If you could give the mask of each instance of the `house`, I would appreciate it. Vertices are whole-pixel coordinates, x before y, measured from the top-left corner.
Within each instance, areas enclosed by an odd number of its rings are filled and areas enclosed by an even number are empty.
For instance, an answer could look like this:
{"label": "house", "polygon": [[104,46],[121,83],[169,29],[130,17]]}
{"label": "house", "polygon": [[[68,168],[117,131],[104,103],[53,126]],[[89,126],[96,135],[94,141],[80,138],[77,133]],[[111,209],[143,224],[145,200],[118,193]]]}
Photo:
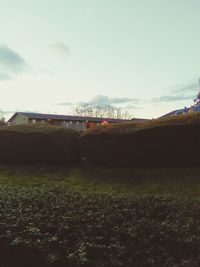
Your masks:
{"label": "house", "polygon": [[179,115],[183,114],[188,113],[189,108],[188,110],[188,108],[183,108],[185,109],[178,109],[170,112],[160,117],[161,118],[165,118]]}
{"label": "house", "polygon": [[200,112],[200,101],[198,102],[190,108],[190,112]]}
{"label": "house", "polygon": [[137,118],[133,118],[129,121],[134,122],[138,122],[136,123],[140,122],[149,121],[150,119]]}
{"label": "house", "polygon": [[62,126],[81,131],[96,125],[103,125],[111,123],[116,123],[127,122],[131,120],[120,119],[104,118],[89,117],[75,116],[66,115],[48,114],[35,113],[23,112],[16,112],[7,122],[8,124],[13,125],[21,125],[23,124],[27,125],[40,124],[47,125]]}
{"label": "house", "polygon": [[[196,98],[193,99],[194,103],[195,104],[189,107],[189,108],[185,106],[183,109],[181,109],[175,110],[164,115],[159,118],[165,118],[173,116],[177,116],[178,115],[196,112],[200,112],[200,90],[199,92],[196,97]],[[200,84],[200,78],[199,80],[199,86]]]}
{"label": "house", "polygon": [[164,115],[159,118],[165,118],[173,116],[181,115],[189,113],[198,112],[200,112],[200,102],[199,102],[194,105],[188,108],[186,107],[182,109],[175,110]]}

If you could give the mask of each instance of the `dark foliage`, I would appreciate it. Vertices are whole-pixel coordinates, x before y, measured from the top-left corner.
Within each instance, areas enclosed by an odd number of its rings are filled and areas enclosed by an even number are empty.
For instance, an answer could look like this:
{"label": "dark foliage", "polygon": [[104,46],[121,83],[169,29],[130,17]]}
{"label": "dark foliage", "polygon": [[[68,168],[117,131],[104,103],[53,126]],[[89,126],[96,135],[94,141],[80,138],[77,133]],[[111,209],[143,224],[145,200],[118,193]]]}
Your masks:
{"label": "dark foliage", "polygon": [[128,267],[137,266],[143,267],[148,266],[191,266],[196,267],[200,265],[200,229],[199,225],[200,215],[200,200],[180,200],[170,197],[154,197],[150,196],[136,197],[120,197],[103,194],[84,193],[70,193],[58,188],[51,189],[12,187],[0,188],[0,266],[7,267],[23,267],[27,266],[58,267],[71,266],[100,267],[104,266],[111,267],[124,266]]}
{"label": "dark foliage", "polygon": [[0,163],[29,164],[72,164],[78,162],[80,157],[78,135],[75,131],[70,130],[58,129],[54,129],[53,127],[47,128],[48,127],[40,128],[33,127],[11,128],[6,127],[0,130]]}
{"label": "dark foliage", "polygon": [[122,131],[123,126],[120,126],[121,131],[114,131],[114,127],[110,132],[108,128],[106,131],[99,130],[91,131],[81,137],[81,143],[86,157],[91,163],[113,166],[144,167],[199,167],[200,165],[199,157],[200,149],[200,124],[179,124],[175,125],[166,125],[135,130],[133,131]]}

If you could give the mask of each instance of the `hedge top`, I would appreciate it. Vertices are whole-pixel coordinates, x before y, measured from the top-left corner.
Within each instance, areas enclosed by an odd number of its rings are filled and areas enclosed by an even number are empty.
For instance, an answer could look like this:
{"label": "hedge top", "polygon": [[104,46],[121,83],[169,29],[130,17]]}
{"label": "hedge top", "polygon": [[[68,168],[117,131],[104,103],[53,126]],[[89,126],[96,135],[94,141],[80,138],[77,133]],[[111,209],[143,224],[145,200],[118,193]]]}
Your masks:
{"label": "hedge top", "polygon": [[26,133],[41,133],[45,134],[56,133],[62,133],[70,135],[78,135],[78,132],[68,128],[59,126],[40,125],[13,125],[11,126],[6,126],[0,127],[0,132],[3,131],[17,132]]}
{"label": "hedge top", "polygon": [[181,125],[190,124],[200,124],[200,113],[190,113],[192,114],[187,114],[166,118],[161,118],[149,120],[142,122],[131,122],[115,124],[105,125],[107,126],[95,127],[90,129],[81,136],[84,136],[88,134],[125,134],[132,133],[136,132],[140,130],[152,128],[162,126]]}

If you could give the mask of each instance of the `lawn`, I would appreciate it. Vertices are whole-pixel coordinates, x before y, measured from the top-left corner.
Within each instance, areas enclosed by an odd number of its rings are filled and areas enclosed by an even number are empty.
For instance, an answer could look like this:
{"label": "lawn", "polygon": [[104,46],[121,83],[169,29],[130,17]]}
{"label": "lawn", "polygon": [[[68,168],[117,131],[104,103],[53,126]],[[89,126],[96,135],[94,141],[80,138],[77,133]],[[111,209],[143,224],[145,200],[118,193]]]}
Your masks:
{"label": "lawn", "polygon": [[159,266],[195,266],[200,266],[200,229],[199,225],[200,211],[200,184],[199,169],[137,169],[97,167],[80,165],[72,168],[67,167],[37,166],[20,166],[0,165],[0,248],[1,266],[6,267],[62,267],[66,266],[73,267],[89,267],[146,266],[150,267]]}
{"label": "lawn", "polygon": [[0,266],[5,267],[90,267],[153,267],[158,266],[169,267],[196,267],[200,266],[200,229],[199,225],[200,211],[200,200],[184,199],[167,196],[124,196],[86,192],[71,192],[59,187],[47,188],[43,187],[15,186],[1,186],[0,191],[0,255],[1,261]]}
{"label": "lawn", "polygon": [[117,168],[96,167],[88,166],[78,166],[71,168],[67,167],[35,166],[20,166],[0,165],[0,185],[13,185],[36,186],[64,186],[67,190],[89,192],[93,192],[125,194],[135,194],[139,195],[148,194],[156,194],[160,195],[167,194],[176,196],[198,198],[200,195],[200,169],[196,168],[168,169],[139,169]]}

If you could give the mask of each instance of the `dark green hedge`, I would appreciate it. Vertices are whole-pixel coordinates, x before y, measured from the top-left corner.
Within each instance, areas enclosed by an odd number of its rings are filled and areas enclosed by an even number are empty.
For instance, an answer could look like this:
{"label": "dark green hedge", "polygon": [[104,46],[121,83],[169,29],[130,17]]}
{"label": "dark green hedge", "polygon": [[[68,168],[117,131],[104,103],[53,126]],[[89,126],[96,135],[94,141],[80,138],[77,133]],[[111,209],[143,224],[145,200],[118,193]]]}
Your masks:
{"label": "dark green hedge", "polygon": [[48,127],[23,127],[22,128],[18,127],[5,128],[0,130],[0,163],[29,164],[73,164],[79,161],[80,155],[78,133],[74,131],[60,128]]}
{"label": "dark green hedge", "polygon": [[137,266],[141,267],[168,266],[200,266],[200,229],[199,225],[200,215],[200,200],[180,200],[170,197],[154,197],[150,196],[136,197],[121,197],[103,194],[85,193],[71,193],[58,188],[51,189],[35,188],[9,187],[0,189],[0,266],[7,267],[48,267],[77,267],[81,266],[88,267],[112,267],[123,266],[130,267]]}
{"label": "dark green hedge", "polygon": [[144,167],[200,167],[199,154],[200,156],[200,124],[182,124],[178,125],[169,125],[154,127],[143,129],[135,129],[134,131],[130,131],[130,124],[129,127],[129,131],[126,131],[126,126],[121,125],[119,132],[117,127],[110,130],[95,129],[94,131],[90,131],[81,137],[81,142],[82,148],[87,159],[92,163],[113,166]]}

